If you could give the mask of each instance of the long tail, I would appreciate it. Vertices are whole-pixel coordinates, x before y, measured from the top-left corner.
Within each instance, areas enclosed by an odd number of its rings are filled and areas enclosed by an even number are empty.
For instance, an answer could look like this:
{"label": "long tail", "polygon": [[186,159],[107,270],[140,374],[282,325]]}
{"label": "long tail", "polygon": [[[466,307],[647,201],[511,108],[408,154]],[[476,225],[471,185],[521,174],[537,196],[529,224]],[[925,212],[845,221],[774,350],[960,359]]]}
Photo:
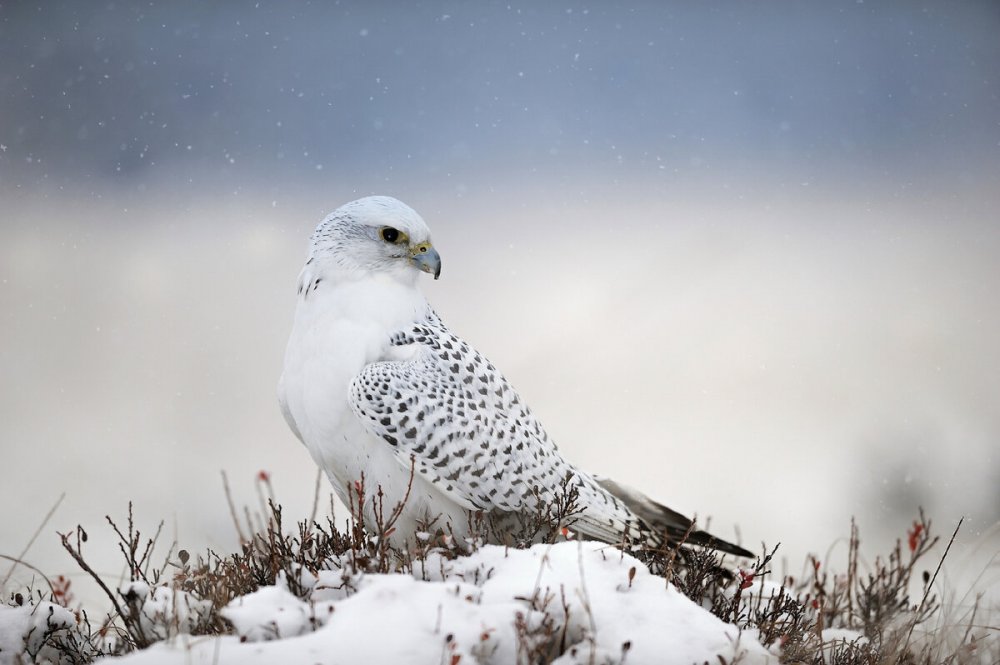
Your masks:
{"label": "long tail", "polygon": [[652,533],[666,534],[667,541],[675,544],[682,542],[702,546],[738,556],[753,558],[754,554],[739,546],[716,537],[704,531],[692,530],[692,521],[681,514],[654,501],[642,493],[607,478],[594,476],[594,479],[607,491],[625,504],[629,510],[648,526]]}

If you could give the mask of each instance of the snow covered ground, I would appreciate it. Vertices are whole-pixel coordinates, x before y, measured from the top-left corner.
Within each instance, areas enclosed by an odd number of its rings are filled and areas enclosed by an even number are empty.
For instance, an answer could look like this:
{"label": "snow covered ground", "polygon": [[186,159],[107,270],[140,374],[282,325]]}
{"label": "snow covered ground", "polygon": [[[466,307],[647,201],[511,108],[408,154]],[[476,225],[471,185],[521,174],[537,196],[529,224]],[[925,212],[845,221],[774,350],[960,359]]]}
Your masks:
{"label": "snow covered ground", "polygon": [[[235,628],[235,636],[193,637],[188,632],[204,608],[181,592],[143,586],[133,589],[142,600],[142,625],[164,641],[115,661],[145,665],[192,663],[354,663],[499,664],[537,661],[537,654],[559,655],[555,663],[613,663],[644,664],[720,662],[749,664],[777,662],[777,654],[763,647],[755,634],[723,622],[657,577],[636,559],[608,545],[590,542],[565,542],[520,550],[488,545],[466,557],[450,560],[434,555],[416,566],[413,574],[359,575],[345,568],[323,571],[317,576],[303,573],[308,600],[301,600],[280,583],[232,601],[222,614]],[[29,607],[0,609],[0,664],[17,663],[15,654],[24,649],[23,637],[38,626],[26,644],[31,654],[39,653],[38,635],[51,609],[61,628],[72,624],[72,614],[57,606],[41,605],[32,613]]]}

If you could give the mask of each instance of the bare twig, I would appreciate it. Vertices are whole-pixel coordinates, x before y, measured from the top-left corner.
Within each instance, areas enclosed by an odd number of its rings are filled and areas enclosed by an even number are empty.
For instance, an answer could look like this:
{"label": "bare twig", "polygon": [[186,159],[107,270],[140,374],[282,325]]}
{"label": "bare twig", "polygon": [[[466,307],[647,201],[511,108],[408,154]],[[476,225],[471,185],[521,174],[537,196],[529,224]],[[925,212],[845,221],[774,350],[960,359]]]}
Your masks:
{"label": "bare twig", "polygon": [[55,590],[49,578],[38,568],[20,559],[6,555],[0,554],[0,558],[13,562],[14,566],[20,565],[31,570],[41,576],[49,587],[50,591],[54,594]]}
{"label": "bare twig", "polygon": [[238,535],[241,544],[247,542],[247,538],[244,534],[238,519],[237,512],[232,497],[228,481],[227,475],[225,471],[221,471],[225,495],[232,519]]}
{"label": "bare twig", "polygon": [[4,557],[13,562],[10,568],[0,584],[0,589],[4,588],[8,582],[16,568],[19,564],[28,567],[23,560],[29,550],[57,509],[65,497],[65,491],[59,497],[47,513],[19,555],[15,557]]}
{"label": "bare twig", "polygon": [[597,629],[591,606],[589,594],[587,589],[583,553],[583,541],[577,541],[578,548],[578,565],[580,577],[580,586],[578,593],[580,597],[581,603],[588,618],[590,632],[591,650],[591,662],[593,662],[595,655],[593,646],[596,639]]}
{"label": "bare twig", "polygon": [[69,540],[69,534],[58,533],[64,548],[73,558],[82,569],[97,583],[107,596],[112,603],[118,615],[124,618],[127,616],[118,602],[116,596],[108,587],[103,580],[86,562],[82,556],[81,552],[73,547]]}
{"label": "bare twig", "polygon": [[900,662],[907,653],[913,632],[917,624],[917,620],[921,615],[926,603],[931,590],[956,538],[960,528],[964,520],[964,516],[959,520],[931,578],[925,587],[923,595],[914,615],[915,619],[911,622],[904,641],[902,648],[899,653],[899,660],[896,662]]}
{"label": "bare twig", "polygon": [[314,524],[318,512],[318,508],[321,484],[323,472],[321,467],[317,467],[317,471],[314,490],[314,494],[311,512],[309,521]]}
{"label": "bare twig", "polygon": [[950,552],[951,547],[955,540],[958,532],[961,526],[964,521],[964,517],[960,518],[941,558],[925,590],[918,609],[918,614],[924,607],[931,589],[940,571],[944,561]]}

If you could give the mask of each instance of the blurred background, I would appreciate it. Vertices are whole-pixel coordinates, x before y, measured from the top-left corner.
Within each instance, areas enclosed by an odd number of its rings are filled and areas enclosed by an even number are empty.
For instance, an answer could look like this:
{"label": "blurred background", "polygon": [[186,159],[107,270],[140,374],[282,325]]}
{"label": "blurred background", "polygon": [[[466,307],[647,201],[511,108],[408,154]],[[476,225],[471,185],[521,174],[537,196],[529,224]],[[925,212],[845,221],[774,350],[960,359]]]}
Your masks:
{"label": "blurred background", "polygon": [[787,572],[798,573],[808,552],[843,570],[850,519],[856,515],[868,558],[905,533],[922,505],[942,534],[967,517],[952,557],[978,571],[997,552],[1000,490],[1000,11],[996,2],[895,2],[401,3],[379,2],[3,2],[0,12],[0,554],[18,556],[62,493],[66,497],[24,558],[48,574],[79,574],[54,533],[85,526],[90,563],[114,576],[122,565],[104,516],[123,518],[130,500],[145,534],[165,519],[165,536],[193,553],[238,547],[219,472],[228,472],[236,503],[257,506],[257,472],[266,471],[289,520],[309,516],[316,468],[280,417],[275,393],[308,235],[327,211],[373,192],[398,196],[425,216],[444,260],[442,279],[423,286],[447,324],[483,351],[523,393],[567,457],[588,469],[615,477],[751,546],[781,543]]}

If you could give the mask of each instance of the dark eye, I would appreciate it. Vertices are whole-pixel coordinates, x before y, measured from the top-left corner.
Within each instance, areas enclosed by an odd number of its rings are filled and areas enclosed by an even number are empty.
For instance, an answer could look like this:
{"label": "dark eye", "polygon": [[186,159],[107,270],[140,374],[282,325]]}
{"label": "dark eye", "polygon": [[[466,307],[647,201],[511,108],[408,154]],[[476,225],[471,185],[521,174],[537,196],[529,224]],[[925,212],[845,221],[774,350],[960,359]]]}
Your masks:
{"label": "dark eye", "polygon": [[394,243],[398,240],[400,233],[397,229],[390,227],[385,227],[381,229],[380,234],[383,240],[390,243]]}

